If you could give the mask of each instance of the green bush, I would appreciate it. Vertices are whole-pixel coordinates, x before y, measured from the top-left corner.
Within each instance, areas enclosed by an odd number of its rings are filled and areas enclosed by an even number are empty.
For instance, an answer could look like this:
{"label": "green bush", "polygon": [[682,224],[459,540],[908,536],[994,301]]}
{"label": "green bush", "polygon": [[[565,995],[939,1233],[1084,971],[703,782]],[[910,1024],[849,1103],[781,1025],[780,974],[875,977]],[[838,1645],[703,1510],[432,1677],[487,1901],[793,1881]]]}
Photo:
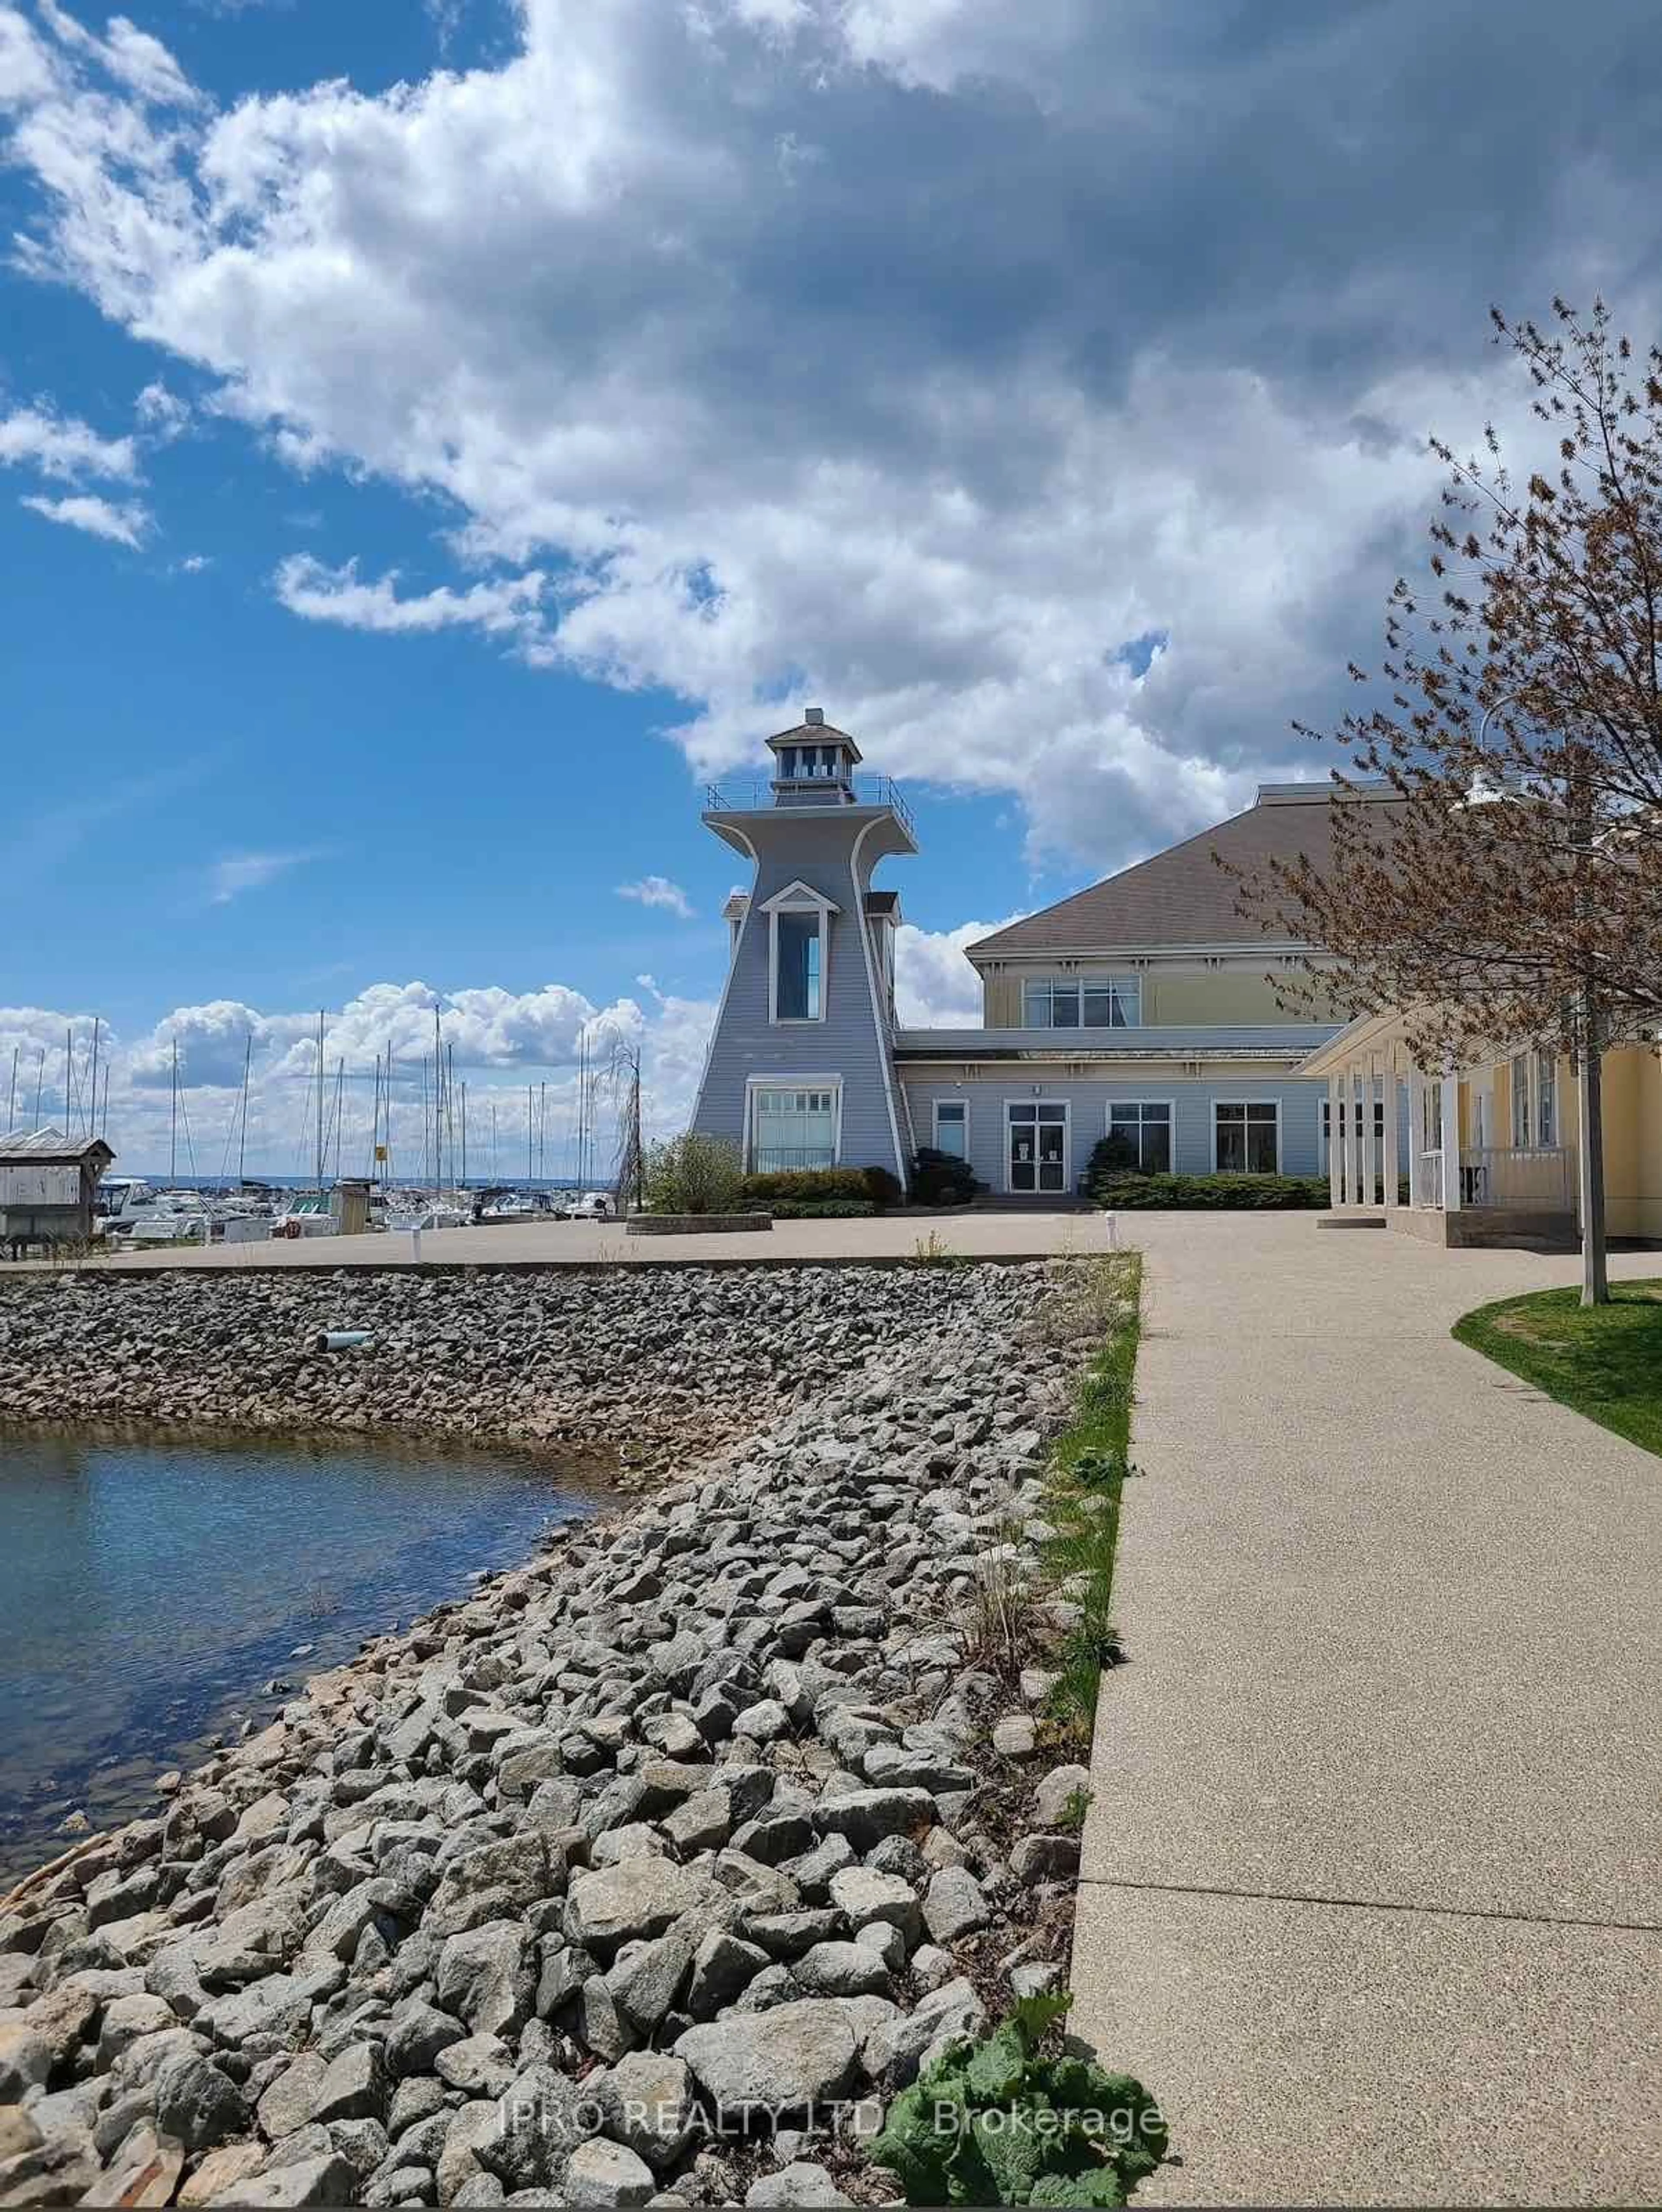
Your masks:
{"label": "green bush", "polygon": [[865,1194],[877,1211],[904,1202],[905,1195],[904,1189],[898,1178],[881,1166],[870,1166],[861,1170],[866,1188]]}
{"label": "green bush", "polygon": [[912,1196],[918,1204],[928,1206],[968,1204],[978,1188],[976,1177],[967,1161],[926,1146],[919,1149],[912,1166]]}
{"label": "green bush", "polygon": [[869,1199],[849,1199],[801,1200],[781,1198],[769,1200],[747,1202],[746,1211],[767,1211],[776,1219],[837,1218],[870,1218],[879,1211]]}
{"label": "green bush", "polygon": [[744,1178],[740,1152],[734,1144],[692,1131],[653,1146],[647,1158],[644,1181],[647,1211],[655,1213],[718,1214],[738,1210]]}
{"label": "green bush", "polygon": [[770,1206],[776,1200],[821,1202],[831,1200],[870,1200],[873,1195],[867,1181],[870,1170],[852,1166],[746,1174],[743,1180],[743,1200]]}
{"label": "green bush", "polygon": [[1194,1176],[1113,1172],[1086,1178],[1087,1194],[1102,1209],[1115,1212],[1141,1209],[1238,1210],[1289,1210],[1325,1208],[1331,1203],[1326,1178],[1227,1174]]}
{"label": "green bush", "polygon": [[1041,2056],[1041,2039],[1069,2000],[1043,1998],[1024,2001],[992,2035],[981,2042],[957,2041],[891,2105],[884,2128],[869,2146],[871,2159],[898,2174],[910,2205],[1118,2206],[1167,2155],[1166,2130],[1154,2101],[1134,2077],[1109,2074],[1088,2059],[1068,2055]]}

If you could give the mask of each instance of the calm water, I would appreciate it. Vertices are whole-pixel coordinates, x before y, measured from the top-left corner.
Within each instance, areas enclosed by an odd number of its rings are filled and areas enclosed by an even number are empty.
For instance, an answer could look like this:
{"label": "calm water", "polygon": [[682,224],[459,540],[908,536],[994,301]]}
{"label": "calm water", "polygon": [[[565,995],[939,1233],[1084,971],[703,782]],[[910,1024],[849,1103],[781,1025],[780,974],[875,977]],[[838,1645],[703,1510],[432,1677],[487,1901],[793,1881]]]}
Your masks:
{"label": "calm water", "polygon": [[567,1462],[357,1441],[159,1440],[0,1431],[0,1875],[13,1878],[68,1844],[58,1824],[76,1807],[98,1828],[144,1809],[157,1772],[200,1755],[213,1735],[247,1716],[263,1725],[289,1693],[263,1689],[274,1676],[297,1687],[307,1674],[351,1656],[361,1639],[468,1591],[470,1573],[522,1560],[549,1524],[592,1510],[598,1495]]}

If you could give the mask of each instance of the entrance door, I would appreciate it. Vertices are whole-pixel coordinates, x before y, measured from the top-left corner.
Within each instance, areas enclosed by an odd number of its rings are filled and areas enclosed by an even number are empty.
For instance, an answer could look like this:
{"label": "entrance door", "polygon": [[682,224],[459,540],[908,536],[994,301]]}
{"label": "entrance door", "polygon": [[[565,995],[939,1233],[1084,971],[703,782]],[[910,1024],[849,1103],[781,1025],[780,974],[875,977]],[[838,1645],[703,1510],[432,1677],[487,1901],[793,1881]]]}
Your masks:
{"label": "entrance door", "polygon": [[1016,1194],[1064,1194],[1068,1188],[1068,1109],[1066,1103],[1010,1103],[1007,1109],[1008,1147],[1008,1189]]}

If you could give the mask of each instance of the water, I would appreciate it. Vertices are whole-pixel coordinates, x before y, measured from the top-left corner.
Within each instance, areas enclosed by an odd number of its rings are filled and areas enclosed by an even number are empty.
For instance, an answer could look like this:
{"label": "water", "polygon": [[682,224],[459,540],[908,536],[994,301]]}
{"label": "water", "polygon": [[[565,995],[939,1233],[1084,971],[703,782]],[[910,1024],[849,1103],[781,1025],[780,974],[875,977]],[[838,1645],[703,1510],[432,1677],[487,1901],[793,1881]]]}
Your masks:
{"label": "water", "polygon": [[366,1440],[186,1440],[0,1430],[0,1887],[71,1842],[60,1823],[76,1807],[100,1829],[146,1809],[157,1772],[204,1754],[212,1736],[246,1715],[263,1726],[291,1692],[262,1691],[275,1676],[298,1688],[306,1674],[352,1656],[362,1638],[409,1621],[443,1599],[467,1594],[470,1573],[523,1560],[548,1524],[593,1510],[600,1493],[569,1462]]}

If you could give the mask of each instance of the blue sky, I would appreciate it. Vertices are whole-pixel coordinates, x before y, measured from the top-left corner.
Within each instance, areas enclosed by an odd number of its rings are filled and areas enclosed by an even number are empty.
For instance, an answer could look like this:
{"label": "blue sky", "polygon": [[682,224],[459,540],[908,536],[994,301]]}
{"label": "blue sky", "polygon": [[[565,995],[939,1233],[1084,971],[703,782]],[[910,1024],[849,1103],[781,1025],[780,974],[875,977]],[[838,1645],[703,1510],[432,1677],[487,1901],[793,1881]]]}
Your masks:
{"label": "blue sky", "polygon": [[1286,4],[1263,16],[1197,0],[1180,33],[1162,5],[972,0],[450,0],[444,5],[133,0],[128,17],[0,0],[0,623],[12,835],[0,886],[0,1078],[96,1012],[113,1034],[112,1127],[129,1166],[160,1159],[174,1039],[205,1129],[225,1124],[245,1036],[255,1037],[259,1164],[283,1170],[320,1004],[356,1066],[413,1040],[435,994],[479,1093],[548,1080],[567,1113],[578,1030],[601,1023],[641,1040],[659,1127],[684,1115],[722,964],[731,858],[697,823],[697,793],[813,700],[913,787],[924,853],[892,874],[910,920],[901,973],[914,1018],[962,1018],[971,1002],[962,939],[1233,811],[1259,778],[1323,769],[1288,726],[1332,709],[1435,494],[1423,436],[1528,425],[1483,338],[1488,300],[1538,312],[1554,290],[1603,286],[1641,336],[1655,307],[1658,70],[1645,9],[1616,0],[1575,25],[1526,0],[1497,52],[1476,11]]}

